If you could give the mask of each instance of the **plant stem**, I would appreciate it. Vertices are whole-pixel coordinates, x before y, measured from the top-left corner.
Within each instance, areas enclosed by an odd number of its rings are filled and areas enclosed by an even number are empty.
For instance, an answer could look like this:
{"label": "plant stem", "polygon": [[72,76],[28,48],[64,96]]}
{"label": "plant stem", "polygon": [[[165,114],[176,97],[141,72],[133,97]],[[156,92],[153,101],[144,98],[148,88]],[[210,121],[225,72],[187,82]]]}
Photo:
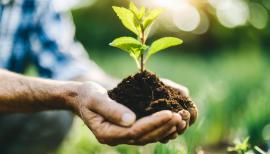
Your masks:
{"label": "plant stem", "polygon": [[[144,52],[142,52],[140,58],[141,62],[140,64],[141,66],[140,67],[142,73],[144,70]],[[144,46],[146,41],[145,39],[145,36],[143,27],[141,24],[142,31],[141,42]]]}
{"label": "plant stem", "polygon": [[141,67],[139,68],[141,68],[141,72],[145,71],[144,70],[144,61],[143,63],[144,59],[144,55],[142,53],[141,56],[140,61],[141,59],[141,65],[140,63]]}

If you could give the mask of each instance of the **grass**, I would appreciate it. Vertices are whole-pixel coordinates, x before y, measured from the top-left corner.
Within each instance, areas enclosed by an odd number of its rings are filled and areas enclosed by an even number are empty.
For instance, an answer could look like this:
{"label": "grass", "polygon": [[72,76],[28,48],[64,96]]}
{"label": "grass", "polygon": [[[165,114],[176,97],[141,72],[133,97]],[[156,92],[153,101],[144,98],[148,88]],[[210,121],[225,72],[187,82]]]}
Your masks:
{"label": "grass", "polygon": [[[91,133],[81,121],[77,119],[69,135],[66,140],[60,148],[57,154],[71,154],[75,153],[86,154],[136,154],[143,153],[165,154],[194,153],[197,149],[209,151],[209,147],[218,147],[220,153],[226,153],[226,147],[222,147],[223,143],[230,144],[236,138],[244,138],[249,135],[252,144],[263,145],[267,142],[262,132],[265,126],[270,123],[270,107],[269,103],[270,99],[270,75],[268,70],[270,65],[264,55],[257,49],[248,48],[233,52],[228,52],[232,54],[217,55],[211,58],[206,58],[193,55],[188,55],[181,53],[177,53],[169,54],[166,52],[153,56],[147,67],[152,71],[156,72],[160,77],[168,78],[189,87],[192,96],[194,100],[198,105],[200,113],[197,122],[182,136],[166,145],[157,144],[153,144],[142,147],[137,147],[124,145],[115,147],[111,147],[99,144]],[[93,59],[108,73],[118,77],[123,78],[137,71],[135,65],[126,54],[115,51],[104,51],[100,54],[98,50],[93,50],[91,54]]]}

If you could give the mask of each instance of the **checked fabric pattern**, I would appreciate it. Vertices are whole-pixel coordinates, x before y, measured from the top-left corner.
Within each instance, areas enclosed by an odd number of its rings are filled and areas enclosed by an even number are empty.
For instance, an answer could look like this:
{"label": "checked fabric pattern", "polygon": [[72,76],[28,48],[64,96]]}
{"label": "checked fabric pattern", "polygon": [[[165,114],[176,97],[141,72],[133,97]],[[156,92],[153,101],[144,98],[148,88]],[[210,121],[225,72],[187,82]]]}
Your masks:
{"label": "checked fabric pattern", "polygon": [[85,73],[93,68],[97,67],[94,62],[90,61],[86,52],[82,45],[74,40],[75,30],[74,25],[68,13],[56,11],[53,4],[53,0],[0,0],[0,67],[18,73],[23,73],[29,64],[34,64],[38,70],[39,76],[49,78],[63,80],[68,80],[81,75]]}

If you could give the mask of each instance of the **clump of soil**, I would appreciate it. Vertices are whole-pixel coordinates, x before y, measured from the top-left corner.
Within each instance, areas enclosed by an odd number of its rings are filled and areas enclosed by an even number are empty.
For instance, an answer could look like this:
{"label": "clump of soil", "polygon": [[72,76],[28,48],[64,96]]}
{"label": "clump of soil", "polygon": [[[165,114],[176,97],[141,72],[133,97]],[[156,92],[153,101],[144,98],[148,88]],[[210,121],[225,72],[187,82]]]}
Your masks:
{"label": "clump of soil", "polygon": [[162,110],[170,110],[174,112],[177,112],[184,109],[190,112],[191,116],[190,121],[190,125],[194,122],[197,116],[197,110],[195,105],[189,97],[183,96],[179,90],[173,88],[166,85],[162,82],[159,79],[156,75],[147,71],[143,71],[134,75],[135,76],[130,76],[126,78],[120,83],[119,83],[117,87],[109,91],[108,92],[110,98],[126,106],[135,112],[138,119],[140,118]]}

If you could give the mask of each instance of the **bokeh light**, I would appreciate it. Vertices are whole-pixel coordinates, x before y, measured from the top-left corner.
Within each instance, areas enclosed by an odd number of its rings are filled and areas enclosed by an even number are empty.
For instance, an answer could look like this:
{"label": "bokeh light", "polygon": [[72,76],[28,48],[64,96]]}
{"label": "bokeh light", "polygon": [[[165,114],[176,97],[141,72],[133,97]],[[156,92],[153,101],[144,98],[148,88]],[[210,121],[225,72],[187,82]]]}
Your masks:
{"label": "bokeh light", "polygon": [[247,23],[258,29],[262,29],[265,28],[268,22],[268,13],[267,9],[270,9],[270,0],[263,0],[261,4],[253,2],[248,3],[247,1],[243,0],[206,0],[202,1],[190,0],[151,0],[147,1],[139,0],[134,2],[151,7],[161,7],[166,9],[167,15],[163,16],[162,20],[168,22],[168,18],[174,25],[171,31],[181,31],[192,32],[195,34],[202,34],[206,33],[210,25],[209,18],[210,15],[213,15],[217,17],[217,21],[222,25],[227,28],[235,28],[235,27],[247,25]]}
{"label": "bokeh light", "polygon": [[208,0],[209,4],[213,7],[215,8],[224,0]]}
{"label": "bokeh light", "polygon": [[265,126],[263,130],[262,135],[264,139],[264,140],[269,141],[270,141],[270,124],[269,124]]}
{"label": "bokeh light", "polygon": [[266,27],[268,20],[268,14],[266,9],[261,5],[257,3],[250,3],[249,8],[250,6],[250,16],[249,21],[255,28],[262,29]]}
{"label": "bokeh light", "polygon": [[200,23],[197,28],[193,31],[193,33],[198,34],[202,34],[206,33],[209,28],[210,24],[210,22],[208,17],[202,10],[200,13]]}
{"label": "bokeh light", "polygon": [[200,14],[197,8],[190,3],[190,1],[186,0],[165,0],[167,1],[161,0],[153,0],[151,1],[142,1],[141,3],[144,5],[164,8],[165,9],[167,14],[166,18],[170,18],[170,19],[178,29],[178,30],[187,31],[192,31],[196,29],[199,26],[200,22]]}
{"label": "bokeh light", "polygon": [[218,3],[216,10],[218,12],[216,12],[218,19],[223,26],[231,28],[238,26],[244,25],[247,21],[249,16],[249,11],[248,6],[246,2],[241,0],[225,0],[223,1]]}
{"label": "bokeh light", "polygon": [[191,5],[187,3],[183,3],[183,5],[180,5],[178,10],[175,10],[173,13],[173,21],[177,27],[181,30],[186,31],[192,31],[196,29],[199,26],[200,22],[200,15],[197,9]]}

